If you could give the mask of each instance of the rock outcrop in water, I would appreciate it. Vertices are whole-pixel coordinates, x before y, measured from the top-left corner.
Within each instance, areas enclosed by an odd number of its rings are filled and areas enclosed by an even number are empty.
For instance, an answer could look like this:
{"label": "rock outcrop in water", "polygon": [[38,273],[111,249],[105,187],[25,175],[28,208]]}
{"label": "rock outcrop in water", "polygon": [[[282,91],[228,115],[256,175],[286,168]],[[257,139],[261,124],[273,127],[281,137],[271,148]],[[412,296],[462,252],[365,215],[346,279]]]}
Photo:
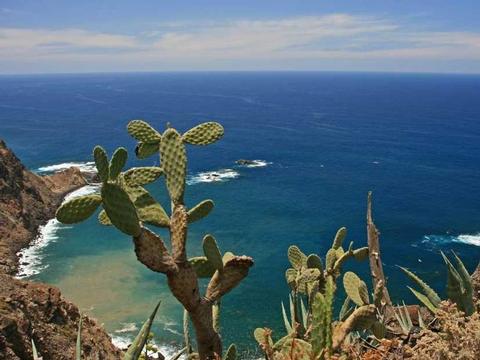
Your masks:
{"label": "rock outcrop in water", "polygon": [[[55,211],[66,194],[87,184],[78,168],[71,168],[56,174],[42,177],[28,171],[4,142],[0,140],[0,359],[32,359],[31,342],[32,338],[44,360],[73,359],[74,355],[77,327],[80,317],[79,309],[73,304],[63,299],[58,289],[48,285],[15,279],[13,275],[17,272],[19,263],[17,253],[32,242],[38,234],[38,227],[54,217]],[[112,344],[109,335],[91,319],[84,317],[82,335],[83,354],[86,359],[119,359],[120,353]]]}

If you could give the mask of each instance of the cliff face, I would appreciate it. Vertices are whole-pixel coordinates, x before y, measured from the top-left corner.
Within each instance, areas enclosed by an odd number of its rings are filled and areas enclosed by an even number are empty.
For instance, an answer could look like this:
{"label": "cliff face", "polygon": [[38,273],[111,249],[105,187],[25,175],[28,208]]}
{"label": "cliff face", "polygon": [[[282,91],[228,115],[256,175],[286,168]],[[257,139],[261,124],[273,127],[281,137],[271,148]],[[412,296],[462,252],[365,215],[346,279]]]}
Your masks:
{"label": "cliff face", "polygon": [[[38,235],[38,227],[54,217],[56,209],[61,202],[65,194],[85,185],[85,180],[78,168],[72,168],[50,176],[41,177],[26,170],[17,157],[6,146],[0,139],[0,359],[32,359],[31,340],[35,341],[38,349],[44,360],[55,359],[65,360],[74,358],[77,327],[80,317],[78,307],[62,298],[60,291],[56,288],[48,285],[19,280],[12,277],[17,271],[19,262],[17,255],[18,251],[27,246]],[[82,342],[83,358],[94,359],[120,359],[120,353],[112,344],[109,335],[91,319],[83,317]]]}
{"label": "cliff face", "polygon": [[36,236],[38,227],[54,216],[56,209],[65,194],[87,184],[78,168],[72,168],[50,176],[41,177],[26,170],[17,157],[6,146],[4,142],[0,140],[0,272],[13,275],[17,271],[18,263],[17,252],[28,245]]}

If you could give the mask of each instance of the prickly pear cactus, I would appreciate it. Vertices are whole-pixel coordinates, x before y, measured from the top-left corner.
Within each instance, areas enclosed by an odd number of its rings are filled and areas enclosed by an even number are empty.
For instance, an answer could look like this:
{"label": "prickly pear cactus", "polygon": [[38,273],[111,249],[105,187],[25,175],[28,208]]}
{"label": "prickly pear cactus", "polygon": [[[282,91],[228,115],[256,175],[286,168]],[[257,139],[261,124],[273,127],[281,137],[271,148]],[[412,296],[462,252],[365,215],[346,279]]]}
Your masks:
{"label": "prickly pear cactus", "polygon": [[118,148],[114,153],[112,156],[109,166],[109,179],[113,181],[116,180],[121,171],[127,162],[128,154],[125,148]]}
{"label": "prickly pear cactus", "polygon": [[366,285],[355,273],[351,272],[346,272],[343,278],[343,284],[346,292],[348,296],[356,305],[361,306],[369,304],[369,298],[368,289]]}
{"label": "prickly pear cactus", "polygon": [[106,183],[102,186],[101,195],[102,193],[103,204],[105,211],[113,225],[126,234],[133,236],[138,236],[141,231],[139,220],[136,210],[127,193],[119,186],[115,184]]}
{"label": "prickly pear cactus", "polygon": [[211,200],[204,200],[188,211],[187,215],[187,219],[189,223],[192,223],[197,221],[207,216],[211,211],[214,207],[214,202]]}
{"label": "prickly pear cactus", "polygon": [[162,167],[165,173],[167,188],[171,198],[174,203],[179,203],[183,201],[183,196],[185,188],[186,168],[187,161],[185,148],[180,135],[176,130],[170,128],[165,131],[160,144],[160,148]]}
{"label": "prickly pear cactus", "polygon": [[219,123],[215,122],[207,122],[199,125],[191,129],[184,134],[183,134],[182,138],[184,142],[195,145],[208,145],[218,140],[222,137],[224,133],[224,129]]}
{"label": "prickly pear cactus", "polygon": [[148,184],[153,182],[159,178],[163,173],[163,169],[159,167],[135,167],[137,168],[132,168],[125,172],[123,176],[125,181],[128,186],[140,186]]}
{"label": "prickly pear cactus", "polygon": [[56,215],[57,220],[65,224],[72,224],[80,222],[85,220],[91,216],[102,202],[102,198],[97,195],[87,195],[75,198],[64,204],[57,210]]}
{"label": "prickly pear cactus", "polygon": [[127,130],[130,135],[140,142],[144,143],[155,144],[160,143],[162,136],[154,129],[147,123],[141,120],[133,120],[128,123]]}
{"label": "prickly pear cactus", "polygon": [[107,155],[105,151],[102,147],[98,146],[96,146],[93,151],[94,159],[96,166],[99,178],[104,182],[108,181],[109,175],[109,164]]}
{"label": "prickly pear cactus", "polygon": [[204,253],[206,257],[215,269],[221,271],[224,266],[222,256],[219,249],[214,237],[210,235],[206,235],[203,240],[203,247]]}

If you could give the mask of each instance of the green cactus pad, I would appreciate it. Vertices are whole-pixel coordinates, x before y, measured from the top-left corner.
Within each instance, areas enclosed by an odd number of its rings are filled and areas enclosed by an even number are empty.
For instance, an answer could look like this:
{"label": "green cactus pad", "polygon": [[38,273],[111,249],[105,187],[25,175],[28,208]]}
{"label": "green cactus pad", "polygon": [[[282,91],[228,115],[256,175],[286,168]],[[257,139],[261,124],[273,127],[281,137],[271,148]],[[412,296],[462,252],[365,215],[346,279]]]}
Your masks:
{"label": "green cactus pad", "polygon": [[352,313],[353,319],[353,330],[366,330],[370,329],[373,324],[376,320],[376,309],[374,305],[365,305],[360,307]]}
{"label": "green cactus pad", "polygon": [[159,167],[135,167],[137,168],[132,168],[127,171],[123,175],[125,181],[128,186],[136,186],[145,185],[153,182],[160,177],[163,173],[163,169]]}
{"label": "green cactus pad", "polygon": [[307,257],[297,246],[293,245],[288,248],[288,258],[290,262],[294,269],[299,270],[303,267],[306,267],[307,259]]}
{"label": "green cactus pad", "polygon": [[197,145],[207,145],[212,143],[216,141],[222,137],[224,133],[224,128],[219,123],[215,122],[207,122],[196,126],[185,133],[182,137],[183,141],[190,144]]}
{"label": "green cactus pad", "polygon": [[109,175],[109,164],[107,155],[104,149],[100,146],[96,146],[93,151],[93,155],[99,177],[100,178],[102,182],[104,182],[108,181]]}
{"label": "green cactus pad", "polygon": [[166,182],[168,191],[173,202],[178,203],[182,201],[185,186],[186,168],[186,161],[187,163],[185,147],[179,134],[176,130],[169,128],[164,132],[162,141],[160,145],[160,149],[162,165],[166,176]]}
{"label": "green cactus pad", "polygon": [[361,306],[369,304],[369,300],[368,289],[366,285],[355,273],[351,272],[346,272],[343,278],[343,284],[346,292],[348,296],[356,305]]}
{"label": "green cactus pad", "polygon": [[111,226],[112,224],[105,211],[106,210],[101,210],[98,215],[98,220],[100,223],[101,224],[105,226]]}
{"label": "green cactus pad", "polygon": [[336,250],[332,248],[328,250],[326,256],[326,268],[327,270],[331,270],[335,264],[337,257]]}
{"label": "green cactus pad", "polygon": [[263,328],[256,328],[254,331],[254,337],[257,342],[261,345],[263,345],[268,344],[271,348],[274,345],[272,339],[270,335],[270,330]]}
{"label": "green cactus pad", "polygon": [[372,324],[371,329],[372,332],[377,339],[381,339],[385,338],[386,334],[386,330],[387,330],[384,324],[377,320]]}
{"label": "green cactus pad", "polygon": [[353,251],[353,255],[356,261],[363,261],[367,259],[368,257],[369,251],[368,247],[363,247]]}
{"label": "green cactus pad", "polygon": [[290,268],[286,270],[285,275],[286,281],[292,290],[293,289],[296,287],[296,282],[298,271],[292,268]]}
{"label": "green cactus pad", "polygon": [[149,157],[158,152],[159,152],[159,144],[157,143],[147,143],[139,142],[136,147],[135,149],[135,153],[137,157],[137,158],[142,159],[148,158]]}
{"label": "green cactus pad", "polygon": [[334,239],[332,247],[333,249],[337,249],[341,247],[344,240],[347,234],[347,230],[344,226],[337,231],[337,232]]}
{"label": "green cactus pad", "polygon": [[169,217],[161,205],[146,191],[144,193],[136,198],[134,202],[134,205],[137,210],[138,215],[140,220],[146,223],[157,226],[162,227],[169,227],[170,221]]}
{"label": "green cactus pad", "polygon": [[192,223],[201,219],[205,217],[210,213],[214,206],[214,202],[211,200],[204,200],[188,211],[187,216],[188,223]]}
{"label": "green cactus pad", "polygon": [[224,265],[229,261],[233,259],[234,257],[235,259],[235,255],[231,252],[227,252],[223,255],[222,260]]}
{"label": "green cactus pad", "polygon": [[322,273],[323,271],[323,264],[321,259],[318,255],[314,254],[310,254],[307,258],[307,267],[310,268],[314,268],[319,269]]}
{"label": "green cactus pad", "polygon": [[102,194],[103,206],[113,225],[121,231],[132,236],[137,236],[141,234],[141,229],[135,207],[128,195],[121,187],[115,184],[105,183],[102,188]]}
{"label": "green cactus pad", "polygon": [[109,179],[112,180],[116,180],[121,171],[125,165],[128,157],[128,154],[125,148],[121,147],[114,152],[114,153],[111,159],[109,167]]}
{"label": "green cactus pad", "polygon": [[219,270],[219,271],[223,270],[223,261],[222,256],[218,247],[216,241],[214,237],[210,235],[206,235],[203,240],[203,247],[204,253],[215,269]]}
{"label": "green cactus pad", "polygon": [[91,216],[102,202],[102,198],[97,195],[87,195],[85,196],[77,197],[61,205],[61,206],[56,212],[56,217],[59,222],[66,224],[71,224],[80,222],[86,219]]}
{"label": "green cactus pad", "polygon": [[314,268],[312,269],[305,269],[301,271],[299,275],[297,280],[298,286],[298,291],[301,293],[306,294],[307,292],[307,284],[319,279],[321,275],[320,271],[318,269]]}
{"label": "green cactus pad", "polygon": [[138,360],[147,341],[153,321],[156,315],[158,309],[161,303],[159,302],[150,316],[145,322],[140,330],[138,334],[128,349],[123,358],[123,360]]}
{"label": "green cactus pad", "polygon": [[140,142],[149,143],[158,143],[162,140],[161,134],[154,129],[147,123],[141,120],[131,120],[127,126],[127,130],[130,135]]}
{"label": "green cactus pad", "polygon": [[228,348],[223,359],[226,360],[236,360],[237,356],[237,351],[236,346],[235,344],[231,344]]}
{"label": "green cactus pad", "polygon": [[209,260],[204,256],[200,256],[202,257],[196,257],[189,259],[189,261],[196,273],[199,278],[211,278],[214,274],[216,270],[215,268]]}

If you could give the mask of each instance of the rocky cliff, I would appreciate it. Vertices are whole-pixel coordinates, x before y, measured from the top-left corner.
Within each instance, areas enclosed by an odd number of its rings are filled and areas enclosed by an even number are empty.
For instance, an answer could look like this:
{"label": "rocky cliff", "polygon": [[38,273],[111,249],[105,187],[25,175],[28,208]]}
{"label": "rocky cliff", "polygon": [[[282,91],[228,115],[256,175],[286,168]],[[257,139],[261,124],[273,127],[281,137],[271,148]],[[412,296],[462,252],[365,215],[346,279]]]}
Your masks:
{"label": "rocky cliff", "polygon": [[[28,171],[4,142],[0,140],[0,359],[32,359],[31,340],[35,341],[38,349],[44,360],[55,359],[73,359],[77,327],[80,317],[79,309],[73,304],[63,299],[58,289],[48,285],[19,280],[12,277],[17,271],[19,262],[17,253],[35,239],[38,233],[38,228],[54,216],[55,211],[65,194],[85,185],[86,181],[77,167],[49,176],[42,177]],[[114,347],[108,334],[91,319],[84,317],[82,335],[83,358],[94,359],[118,359],[120,355],[118,350]]]}

